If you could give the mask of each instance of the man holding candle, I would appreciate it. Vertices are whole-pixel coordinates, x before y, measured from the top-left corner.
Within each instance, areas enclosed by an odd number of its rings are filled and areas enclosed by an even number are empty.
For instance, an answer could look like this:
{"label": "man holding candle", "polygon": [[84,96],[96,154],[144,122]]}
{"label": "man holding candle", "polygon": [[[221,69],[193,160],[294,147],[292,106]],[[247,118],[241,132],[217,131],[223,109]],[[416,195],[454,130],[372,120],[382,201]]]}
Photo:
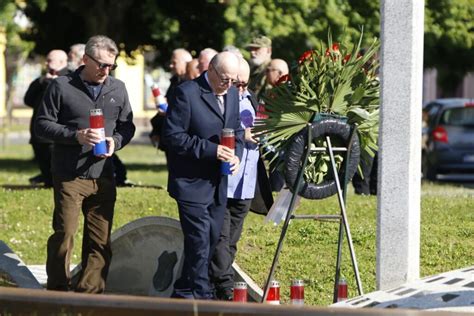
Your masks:
{"label": "man holding candle", "polygon": [[[237,80],[239,60],[233,53],[223,52],[216,55],[210,62],[209,69],[194,80],[185,82],[176,88],[174,99],[169,106],[164,129],[164,136],[168,150],[168,165],[169,171],[168,192],[177,201],[181,225],[184,236],[184,248],[185,258],[181,278],[175,282],[173,296],[181,298],[210,299],[214,298],[209,279],[209,264],[222,227],[227,199],[227,176],[222,174],[221,162],[230,162],[232,174],[237,172],[242,154],[243,132],[240,126],[239,103],[238,90],[232,86]],[[224,128],[234,129],[235,135],[235,151],[221,144],[221,133]]]}
{"label": "man holding candle", "polygon": [[[110,239],[116,194],[113,163],[110,158],[114,152],[126,145],[134,135],[135,127],[132,121],[133,115],[124,83],[110,76],[110,72],[116,68],[115,62],[118,52],[116,44],[108,37],[99,35],[90,38],[86,45],[83,59],[84,65],[71,74],[59,77],[50,84],[41,104],[35,125],[37,134],[53,141],[54,145],[51,164],[52,168],[54,194],[53,233],[48,240],[46,270],[48,275],[47,288],[51,290],[68,291],[71,287],[71,279],[69,267],[75,234],[78,228],[80,212],[84,213],[84,231],[82,249],[82,271],[75,290],[79,292],[94,293],[102,293],[105,288],[105,283],[111,259]],[[105,133],[106,152],[94,155],[93,149],[102,139]],[[97,126],[90,126],[91,109],[95,115],[103,115],[98,120]]]}

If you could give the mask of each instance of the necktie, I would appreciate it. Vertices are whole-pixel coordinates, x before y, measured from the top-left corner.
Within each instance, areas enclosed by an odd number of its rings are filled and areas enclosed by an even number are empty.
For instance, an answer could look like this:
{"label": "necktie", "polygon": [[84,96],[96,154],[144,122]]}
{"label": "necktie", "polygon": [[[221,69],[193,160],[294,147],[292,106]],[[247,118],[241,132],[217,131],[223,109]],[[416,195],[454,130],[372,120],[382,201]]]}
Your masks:
{"label": "necktie", "polygon": [[224,96],[222,95],[216,95],[217,102],[219,107],[222,114],[224,114],[225,110],[224,103]]}

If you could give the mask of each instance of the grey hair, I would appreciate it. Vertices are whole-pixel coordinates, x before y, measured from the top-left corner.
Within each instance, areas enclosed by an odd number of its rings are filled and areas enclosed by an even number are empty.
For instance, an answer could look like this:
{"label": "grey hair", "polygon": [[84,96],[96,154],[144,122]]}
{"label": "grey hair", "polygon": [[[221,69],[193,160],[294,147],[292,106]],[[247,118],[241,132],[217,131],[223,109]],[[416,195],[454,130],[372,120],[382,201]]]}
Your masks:
{"label": "grey hair", "polygon": [[87,42],[85,48],[85,54],[92,56],[96,56],[97,51],[100,50],[105,50],[110,53],[116,56],[118,55],[118,49],[116,44],[113,40],[106,36],[102,35],[98,35],[91,37]]}
{"label": "grey hair", "polygon": [[80,43],[78,43],[71,46],[70,47],[70,51],[74,53],[77,57],[81,57],[83,56],[85,51],[85,46],[87,45]]}
{"label": "grey hair", "polygon": [[203,56],[206,55],[211,56],[211,60],[218,52],[215,49],[211,48],[203,48],[205,49],[201,50],[199,56]]}
{"label": "grey hair", "polygon": [[238,56],[239,57],[243,57],[243,56],[239,49],[236,47],[232,45],[228,45],[224,47],[222,51],[226,51],[231,52]]}

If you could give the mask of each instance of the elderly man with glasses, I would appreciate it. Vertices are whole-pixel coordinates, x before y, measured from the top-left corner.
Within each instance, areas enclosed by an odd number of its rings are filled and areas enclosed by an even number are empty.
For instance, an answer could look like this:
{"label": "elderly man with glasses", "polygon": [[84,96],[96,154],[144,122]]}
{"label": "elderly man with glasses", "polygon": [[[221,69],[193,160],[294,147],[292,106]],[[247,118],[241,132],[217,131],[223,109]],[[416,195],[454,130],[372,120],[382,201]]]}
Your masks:
{"label": "elderly man with glasses", "polygon": [[[227,176],[221,172],[221,162],[230,162],[232,174],[237,172],[242,154],[243,134],[240,123],[238,90],[232,85],[237,81],[239,60],[233,53],[223,52],[216,55],[210,62],[209,69],[194,80],[184,82],[176,88],[175,96],[168,109],[164,129],[165,144],[168,148],[168,193],[177,201],[181,226],[184,236],[184,262],[181,277],[175,282],[172,297],[192,299],[214,299],[214,294],[209,279],[209,264],[221,231],[227,200]],[[235,151],[221,144],[221,133],[224,128],[234,129],[236,136],[236,146]]]}
{"label": "elderly man with glasses", "polygon": [[[73,250],[74,236],[78,228],[80,212],[84,214],[84,230],[82,248],[82,271],[75,290],[79,292],[94,293],[103,293],[112,255],[110,241],[110,236],[116,198],[116,189],[113,164],[111,157],[114,152],[124,147],[133,137],[135,130],[132,111],[124,83],[110,76],[110,72],[116,68],[117,46],[109,37],[99,35],[90,38],[85,47],[84,64],[73,73],[66,76],[60,76],[51,83],[41,104],[36,123],[37,134],[54,142],[54,146],[51,163],[52,167],[54,195],[53,234],[48,238],[46,271],[48,275],[47,288],[51,290],[67,291],[71,289],[70,260]],[[90,118],[91,110],[97,111],[102,109],[104,129],[90,128]],[[93,147],[103,141],[105,136],[106,152],[94,154]]]}
{"label": "elderly man with glasses", "polygon": [[239,102],[241,126],[245,131],[244,144],[242,159],[238,172],[228,178],[227,199],[227,208],[221,233],[210,267],[211,280],[215,287],[216,299],[229,301],[233,299],[234,274],[232,264],[236,256],[237,244],[241,236],[244,220],[251,207],[260,213],[268,212],[273,202],[271,190],[263,161],[259,157],[259,146],[252,132],[256,117],[258,103],[254,94],[247,89],[250,72],[249,64],[244,59],[240,58],[238,81],[235,85],[239,90]]}

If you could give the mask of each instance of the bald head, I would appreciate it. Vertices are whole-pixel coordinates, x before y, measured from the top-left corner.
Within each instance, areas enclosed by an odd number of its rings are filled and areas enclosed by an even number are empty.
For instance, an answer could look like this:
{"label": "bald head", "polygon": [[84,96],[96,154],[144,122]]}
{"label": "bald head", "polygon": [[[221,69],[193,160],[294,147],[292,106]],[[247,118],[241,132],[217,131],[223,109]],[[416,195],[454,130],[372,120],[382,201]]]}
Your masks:
{"label": "bald head", "polygon": [[237,86],[239,89],[239,93],[242,94],[247,90],[248,80],[249,82],[250,71],[250,67],[248,63],[244,58],[240,57],[239,58],[239,63],[238,82]]}
{"label": "bald head", "polygon": [[287,64],[284,60],[280,59],[272,59],[269,65],[266,70],[267,77],[266,78],[267,83],[273,85],[271,86],[275,86],[280,78],[281,77],[289,73],[289,69]]}
{"label": "bald head", "polygon": [[200,53],[198,59],[198,68],[200,72],[201,73],[202,73],[208,69],[209,64],[212,59],[218,52],[215,50],[211,48],[204,48]]}
{"label": "bald head", "polygon": [[250,67],[248,62],[242,57],[240,57],[239,60],[239,72],[238,77],[239,81],[247,82],[249,80],[250,72]]}
{"label": "bald head", "polygon": [[182,78],[184,78],[184,77],[186,73],[186,64],[192,60],[192,57],[190,53],[186,50],[182,48],[178,48],[173,51],[172,56],[170,61],[170,65],[169,65],[172,73]]}
{"label": "bald head", "polygon": [[59,71],[67,66],[68,57],[65,51],[61,50],[53,50],[48,53],[46,63],[47,68],[49,73],[55,73]]}
{"label": "bald head", "polygon": [[208,76],[209,82],[214,93],[220,95],[225,94],[232,84],[233,82],[237,81],[239,70],[239,61],[238,57],[234,54],[229,52],[221,52],[216,55],[210,62],[208,72]]}

